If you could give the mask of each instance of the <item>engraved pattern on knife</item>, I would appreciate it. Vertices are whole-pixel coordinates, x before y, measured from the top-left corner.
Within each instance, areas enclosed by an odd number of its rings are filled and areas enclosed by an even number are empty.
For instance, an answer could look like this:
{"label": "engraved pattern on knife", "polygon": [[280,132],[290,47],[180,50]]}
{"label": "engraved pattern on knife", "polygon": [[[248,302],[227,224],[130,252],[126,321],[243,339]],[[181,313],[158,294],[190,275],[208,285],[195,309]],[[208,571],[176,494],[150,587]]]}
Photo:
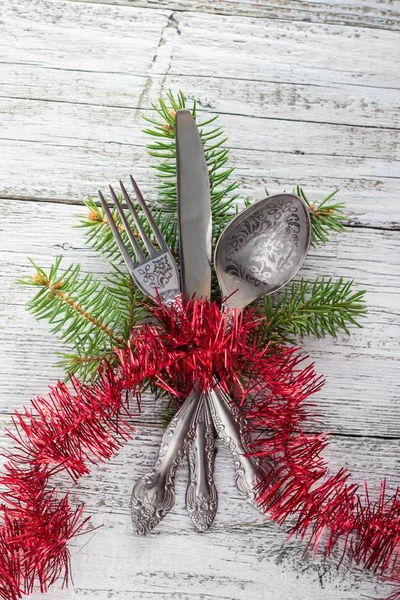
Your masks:
{"label": "engraved pattern on knife", "polygon": [[198,408],[194,417],[196,429],[195,434],[188,447],[189,481],[186,494],[186,507],[190,517],[196,529],[202,532],[206,531],[214,520],[217,510],[218,502],[217,491],[213,477],[215,452],[214,447],[214,429],[206,397],[202,395]]}

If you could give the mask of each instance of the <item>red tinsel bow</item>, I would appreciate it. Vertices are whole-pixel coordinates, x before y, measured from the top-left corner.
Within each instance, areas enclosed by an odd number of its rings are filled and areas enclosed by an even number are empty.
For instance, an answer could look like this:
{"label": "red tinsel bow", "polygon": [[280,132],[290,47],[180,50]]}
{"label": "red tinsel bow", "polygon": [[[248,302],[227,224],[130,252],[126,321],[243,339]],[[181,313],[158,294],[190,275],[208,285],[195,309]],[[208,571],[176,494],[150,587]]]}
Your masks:
{"label": "red tinsel bow", "polygon": [[[310,418],[309,396],[320,389],[322,382],[315,374],[313,366],[305,366],[296,349],[281,345],[263,343],[265,322],[253,308],[233,316],[230,327],[226,327],[226,317],[217,303],[193,301],[178,307],[154,306],[152,321],[133,331],[128,349],[116,350],[119,362],[117,369],[102,365],[97,382],[88,386],[71,377],[70,385],[60,382],[51,388],[48,398],[33,399],[31,408],[15,413],[13,430],[8,432],[14,443],[14,449],[7,453],[7,462],[0,478],[3,521],[0,530],[0,598],[14,600],[32,592],[36,582],[43,593],[61,576],[66,585],[69,574],[68,540],[82,532],[87,519],[82,519],[83,506],[71,508],[68,494],[60,500],[50,486],[51,476],[66,470],[74,481],[89,472],[90,463],[108,460],[130,437],[128,391],[140,396],[140,389],[145,380],[169,392],[178,406],[189,392],[194,380],[198,380],[204,389],[213,385],[215,375],[244,413],[255,435],[252,450],[257,457],[267,456],[273,459],[276,468],[259,486],[258,501],[268,515],[282,525],[289,516],[297,518],[290,532],[308,538],[307,548],[315,550],[323,543],[326,555],[343,539],[342,558],[346,555],[376,572],[399,579],[397,564],[400,538],[400,490],[388,499],[383,481],[377,502],[371,501],[366,484],[364,496],[359,495],[357,485],[348,483],[350,473],[342,468],[336,475],[328,475],[328,466],[320,456],[327,443],[325,434],[308,434],[303,431],[304,422]],[[400,599],[400,591],[391,597]]]}

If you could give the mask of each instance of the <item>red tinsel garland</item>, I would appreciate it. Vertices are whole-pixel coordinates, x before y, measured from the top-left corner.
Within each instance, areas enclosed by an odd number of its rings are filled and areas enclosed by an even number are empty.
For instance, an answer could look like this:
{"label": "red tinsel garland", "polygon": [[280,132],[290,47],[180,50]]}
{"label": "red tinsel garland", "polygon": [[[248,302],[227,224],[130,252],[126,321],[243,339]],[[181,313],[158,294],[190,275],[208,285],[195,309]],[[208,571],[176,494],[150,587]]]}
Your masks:
{"label": "red tinsel garland", "polygon": [[[133,331],[129,349],[116,351],[120,366],[114,371],[106,365],[99,370],[99,379],[95,384],[85,385],[72,378],[69,386],[60,382],[50,389],[49,397],[32,400],[32,407],[14,415],[14,431],[7,432],[14,442],[14,449],[7,453],[7,462],[0,477],[2,522],[0,529],[0,598],[14,600],[32,592],[37,583],[43,593],[61,576],[66,585],[69,574],[68,541],[82,532],[87,519],[82,519],[83,506],[71,508],[67,494],[60,501],[49,486],[52,476],[62,471],[68,472],[74,482],[89,471],[90,464],[107,460],[129,439],[131,431],[127,401],[128,391],[139,395],[141,386],[146,379],[171,393],[179,406],[196,380],[205,388],[212,386],[215,376],[243,410],[255,435],[253,451],[255,455],[272,457],[276,468],[260,486],[258,501],[271,518],[282,524],[290,517],[297,517],[290,533],[308,537],[307,547],[316,551],[322,543],[327,555],[343,539],[343,554],[377,572],[399,581],[400,525],[400,489],[389,499],[383,481],[377,501],[371,501],[366,483],[364,495],[359,494],[357,485],[348,483],[350,473],[343,468],[335,475],[328,475],[328,466],[320,455],[328,442],[324,434],[306,434],[301,427],[310,416],[309,396],[321,388],[322,382],[315,374],[312,366],[304,367],[296,349],[263,343],[263,320],[253,309],[233,316],[228,328],[226,316],[214,302],[190,302],[182,306],[167,308],[160,305],[153,309],[153,322]],[[391,599],[400,599],[400,592],[396,592]]]}

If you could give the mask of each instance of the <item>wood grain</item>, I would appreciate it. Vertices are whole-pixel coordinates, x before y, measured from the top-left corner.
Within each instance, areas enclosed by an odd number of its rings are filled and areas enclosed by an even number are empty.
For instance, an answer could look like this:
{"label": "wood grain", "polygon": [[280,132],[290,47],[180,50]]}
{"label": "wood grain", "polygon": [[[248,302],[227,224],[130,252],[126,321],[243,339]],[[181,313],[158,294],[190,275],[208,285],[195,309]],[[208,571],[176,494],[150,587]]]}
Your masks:
{"label": "wood grain", "polygon": [[[387,476],[392,490],[399,480],[400,271],[399,154],[399,3],[388,0],[285,0],[88,0],[3,0],[0,9],[0,159],[2,170],[0,193],[0,446],[10,447],[4,433],[13,412],[63,374],[52,366],[55,351],[62,349],[43,323],[36,323],[23,306],[31,295],[30,288],[15,285],[16,277],[30,272],[29,255],[46,268],[56,254],[65,254],[64,263],[81,262],[83,272],[92,271],[103,277],[108,264],[85,246],[81,230],[73,229],[74,213],[83,214],[82,199],[133,171],[150,201],[154,196],[155,177],[144,149],[143,117],[153,115],[150,106],[162,91],[180,89],[197,100],[201,115],[219,114],[228,135],[232,161],[243,197],[262,198],[266,186],[271,192],[287,190],[301,182],[315,201],[338,186],[347,205],[348,231],[311,253],[302,275],[312,278],[318,275],[352,278],[366,291],[369,313],[362,328],[347,338],[299,341],[328,382],[314,400],[333,436],[325,455],[333,472],[346,465],[358,484],[367,478],[375,494],[381,478]],[[377,577],[353,568],[336,569],[334,560],[303,558],[304,545],[296,539],[286,543],[286,531],[276,527],[239,498],[232,483],[232,463],[226,449],[218,444],[217,469],[220,509],[213,528],[205,535],[194,534],[184,508],[186,464],[179,473],[175,509],[147,539],[133,537],[129,514],[129,497],[133,480],[152,466],[162,432],[160,421],[162,405],[146,395],[141,414],[135,414],[135,438],[111,461],[96,468],[72,490],[73,502],[86,502],[86,511],[101,528],[75,542],[71,548],[74,584],[69,590],[52,590],[48,596],[55,599],[134,600],[355,600],[361,597],[384,597],[390,590]],[[71,483],[63,478],[56,482],[61,492],[69,489]]]}
{"label": "wood grain", "polygon": [[244,17],[250,16],[254,17],[307,22],[340,24],[394,30],[399,29],[400,12],[398,3],[381,0],[360,3],[355,0],[343,0],[339,3],[333,1],[317,0],[305,1],[287,0],[283,2],[279,0],[197,0],[189,3],[185,1],[153,0],[88,0],[89,2],[155,8],[167,8],[176,11],[184,11],[188,10],[207,13],[239,16]]}
{"label": "wood grain", "polygon": [[[241,184],[241,195],[259,198],[263,196],[265,186],[271,191],[289,190],[300,182],[313,199],[318,199],[340,186],[352,222],[362,225],[399,228],[396,194],[399,179],[397,165],[391,156],[391,150],[397,143],[397,132],[354,128],[353,131],[324,124],[308,125],[308,136],[304,138],[305,124],[291,123],[290,137],[286,136],[287,124],[283,121],[267,121],[263,128],[255,118],[225,115],[221,120],[230,136],[232,163],[237,169],[234,175]],[[104,181],[112,181],[117,177],[125,177],[133,171],[149,199],[154,193],[155,181],[150,169],[150,162],[144,151],[144,137],[138,130],[144,122],[134,123],[130,109],[117,109],[105,107],[81,107],[78,112],[69,105],[11,100],[0,100],[3,110],[11,115],[3,129],[6,139],[0,140],[4,164],[8,177],[1,182],[1,196],[13,198],[37,198],[80,201],[94,194]],[[57,178],[52,173],[52,164],[57,164]],[[380,148],[387,148],[387,157],[380,153]],[[52,122],[59,123],[55,134]],[[379,136],[379,147],[375,142]],[[107,123],[114,123],[111,129]]]}

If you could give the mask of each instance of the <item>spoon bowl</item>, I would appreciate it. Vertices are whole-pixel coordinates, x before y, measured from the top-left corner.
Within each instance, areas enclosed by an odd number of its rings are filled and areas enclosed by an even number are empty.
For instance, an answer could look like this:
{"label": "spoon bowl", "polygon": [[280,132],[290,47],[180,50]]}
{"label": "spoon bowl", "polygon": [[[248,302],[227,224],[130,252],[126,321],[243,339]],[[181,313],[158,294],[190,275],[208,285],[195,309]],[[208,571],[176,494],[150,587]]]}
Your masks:
{"label": "spoon bowl", "polygon": [[222,233],[215,250],[214,263],[225,306],[229,308],[236,308],[240,310],[261,296],[273,293],[288,283],[296,274],[302,265],[309,249],[311,230],[311,225],[308,207],[301,198],[293,194],[277,194],[258,201],[243,211],[229,223]]}

